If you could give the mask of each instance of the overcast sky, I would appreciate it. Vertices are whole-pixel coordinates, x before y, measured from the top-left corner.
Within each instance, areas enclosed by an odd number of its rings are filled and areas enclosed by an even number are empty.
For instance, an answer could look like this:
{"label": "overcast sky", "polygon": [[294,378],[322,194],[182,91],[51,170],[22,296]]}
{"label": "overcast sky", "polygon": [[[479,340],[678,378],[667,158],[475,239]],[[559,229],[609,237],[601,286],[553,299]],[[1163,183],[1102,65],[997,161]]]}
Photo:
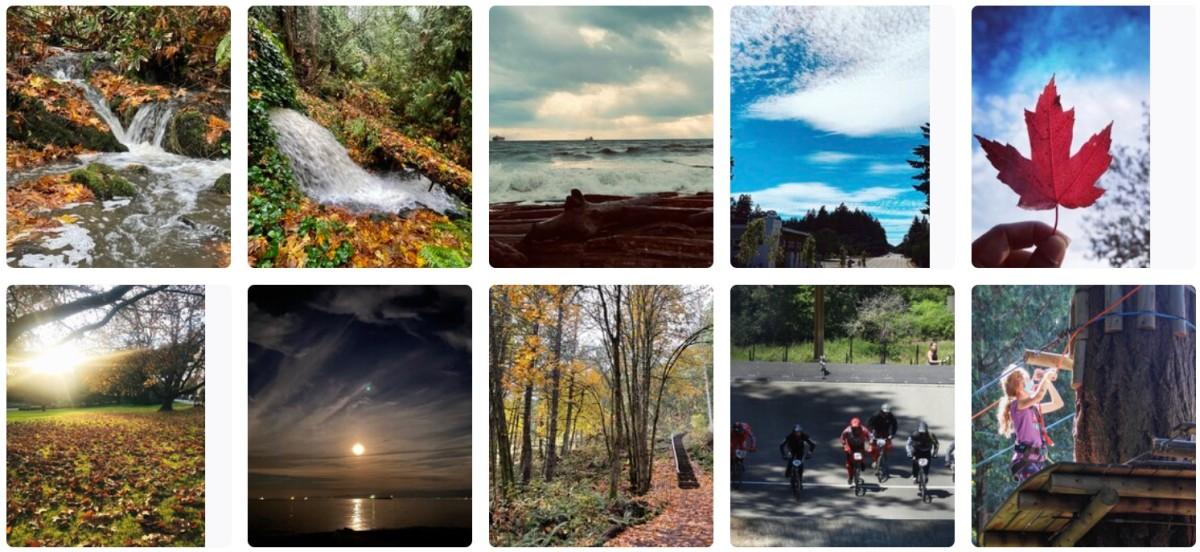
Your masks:
{"label": "overcast sky", "polygon": [[[402,496],[470,496],[471,379],[470,290],[464,286],[313,286],[255,286],[249,294],[249,484],[251,496],[283,497],[293,495],[329,496],[387,494]],[[367,453],[357,457],[350,451],[355,443],[362,443]]]}
{"label": "overcast sky", "polygon": [[665,138],[712,138],[712,80],[713,32],[711,8],[705,7],[646,6],[628,7],[500,7],[490,10],[490,131],[510,139],[581,139],[590,135],[598,139]]}

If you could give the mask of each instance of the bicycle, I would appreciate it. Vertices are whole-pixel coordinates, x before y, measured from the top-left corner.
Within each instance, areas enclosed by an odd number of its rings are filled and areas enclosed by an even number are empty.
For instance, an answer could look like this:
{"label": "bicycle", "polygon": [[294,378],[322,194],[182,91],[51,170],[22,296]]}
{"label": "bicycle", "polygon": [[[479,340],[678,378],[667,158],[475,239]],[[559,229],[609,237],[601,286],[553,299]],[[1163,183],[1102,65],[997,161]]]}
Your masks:
{"label": "bicycle", "polygon": [[853,478],[854,492],[855,496],[863,496],[866,494],[866,490],[862,475],[864,461],[863,460],[863,452],[859,451],[852,452]]}
{"label": "bicycle", "polygon": [[929,458],[922,457],[917,459],[917,463],[918,467],[917,472],[918,494],[924,503],[932,503],[932,496],[928,491],[928,474]]}
{"label": "bicycle", "polygon": [[747,452],[743,449],[738,449],[735,451],[731,469],[732,469],[731,478],[732,486],[736,489],[740,488],[745,472],[744,460],[747,454]]}

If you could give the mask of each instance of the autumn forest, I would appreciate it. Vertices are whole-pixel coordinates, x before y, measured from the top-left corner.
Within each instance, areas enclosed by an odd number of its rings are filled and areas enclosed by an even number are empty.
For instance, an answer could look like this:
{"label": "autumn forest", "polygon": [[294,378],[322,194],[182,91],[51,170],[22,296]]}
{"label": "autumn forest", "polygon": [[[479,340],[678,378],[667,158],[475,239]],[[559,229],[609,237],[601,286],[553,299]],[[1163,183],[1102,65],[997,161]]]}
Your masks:
{"label": "autumn forest", "polygon": [[712,348],[711,291],[707,288],[680,286],[495,286],[490,291],[489,356],[491,543],[497,546],[709,546],[712,536]]}

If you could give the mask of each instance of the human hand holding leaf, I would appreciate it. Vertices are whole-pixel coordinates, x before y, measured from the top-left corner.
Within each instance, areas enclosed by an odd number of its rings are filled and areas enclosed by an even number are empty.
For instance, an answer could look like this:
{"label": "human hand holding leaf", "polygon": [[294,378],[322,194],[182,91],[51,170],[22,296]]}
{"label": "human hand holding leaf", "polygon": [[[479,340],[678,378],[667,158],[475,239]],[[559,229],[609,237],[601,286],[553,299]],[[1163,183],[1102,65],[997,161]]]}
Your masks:
{"label": "human hand holding leaf", "polygon": [[1024,158],[1013,145],[1000,143],[975,135],[988,159],[998,172],[997,178],[1020,196],[1018,207],[1034,210],[1055,209],[1055,231],[1057,227],[1059,206],[1072,209],[1091,206],[1105,191],[1095,184],[1108,168],[1112,160],[1110,152],[1112,123],[1086,141],[1074,156],[1070,155],[1075,119],[1074,109],[1063,111],[1053,76],[1039,97],[1034,112],[1025,111],[1025,120],[1030,141],[1031,159]]}

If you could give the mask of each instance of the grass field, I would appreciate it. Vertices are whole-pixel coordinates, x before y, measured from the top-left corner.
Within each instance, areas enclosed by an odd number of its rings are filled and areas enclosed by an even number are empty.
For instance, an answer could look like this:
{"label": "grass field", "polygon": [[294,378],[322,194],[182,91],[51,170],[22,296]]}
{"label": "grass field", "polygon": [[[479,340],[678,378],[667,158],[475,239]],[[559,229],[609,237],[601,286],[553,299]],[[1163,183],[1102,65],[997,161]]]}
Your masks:
{"label": "grass field", "polygon": [[[35,410],[18,411],[12,410],[8,411],[6,418],[8,422],[17,422],[58,417],[80,415],[111,414],[150,414],[158,411],[159,405],[154,404],[150,405],[118,405],[77,408],[50,408],[45,411]],[[177,412],[192,408],[191,404],[176,402],[173,407]]]}
{"label": "grass field", "polygon": [[205,470],[204,466],[204,411],[190,408],[160,414],[154,406],[142,406],[59,409],[7,413],[7,481],[8,485],[7,542],[13,546],[204,546]]}
{"label": "grass field", "polygon": [[[829,363],[860,364],[879,364],[879,349],[876,344],[862,340],[853,340],[853,358],[850,357],[850,340],[843,338],[825,340],[825,355]],[[751,361],[782,362],[785,358],[785,347],[772,345],[757,345],[753,346],[733,346],[731,351],[732,359],[736,361]],[[928,341],[893,344],[889,349],[888,364],[925,364]],[[809,362],[814,358],[812,341],[807,341],[787,346],[786,358],[788,362]],[[944,360],[954,356],[954,340],[938,341],[939,357]]]}

